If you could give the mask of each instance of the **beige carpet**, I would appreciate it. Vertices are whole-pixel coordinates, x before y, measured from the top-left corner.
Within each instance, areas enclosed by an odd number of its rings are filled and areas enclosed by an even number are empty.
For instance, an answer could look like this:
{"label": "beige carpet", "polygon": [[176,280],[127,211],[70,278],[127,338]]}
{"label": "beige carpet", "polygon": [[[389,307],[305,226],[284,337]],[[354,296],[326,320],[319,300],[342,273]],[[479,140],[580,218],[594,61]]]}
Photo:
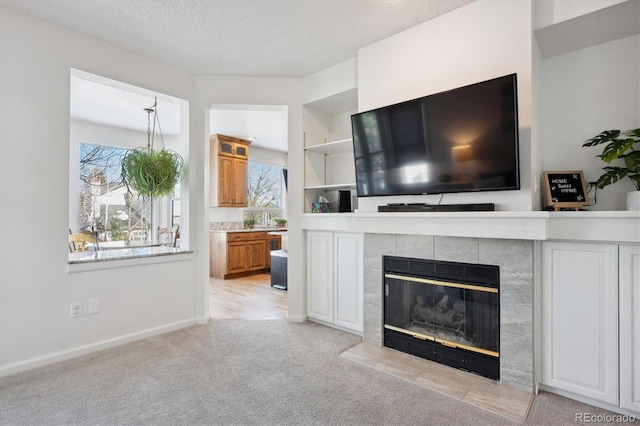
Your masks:
{"label": "beige carpet", "polygon": [[[291,324],[281,320],[247,321],[226,320],[193,327],[0,379],[0,425],[11,425],[275,425],[513,425],[518,423],[455,399],[342,358],[338,355],[361,342],[358,337],[313,323]],[[549,394],[536,396],[525,424],[573,424],[576,412],[602,413],[602,410]]]}

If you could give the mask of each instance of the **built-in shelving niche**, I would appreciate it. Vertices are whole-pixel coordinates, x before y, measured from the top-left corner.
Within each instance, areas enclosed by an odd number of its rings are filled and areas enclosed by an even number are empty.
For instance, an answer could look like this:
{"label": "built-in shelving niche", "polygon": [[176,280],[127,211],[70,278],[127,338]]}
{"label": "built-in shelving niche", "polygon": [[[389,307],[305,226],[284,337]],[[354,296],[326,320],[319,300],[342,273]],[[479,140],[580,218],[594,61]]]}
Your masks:
{"label": "built-in shelving niche", "polygon": [[338,191],[349,189],[355,202],[355,170],[351,129],[351,115],[357,112],[357,89],[303,105],[304,141],[304,213],[312,213],[312,203],[318,201],[322,196],[334,204],[334,212],[338,210]]}

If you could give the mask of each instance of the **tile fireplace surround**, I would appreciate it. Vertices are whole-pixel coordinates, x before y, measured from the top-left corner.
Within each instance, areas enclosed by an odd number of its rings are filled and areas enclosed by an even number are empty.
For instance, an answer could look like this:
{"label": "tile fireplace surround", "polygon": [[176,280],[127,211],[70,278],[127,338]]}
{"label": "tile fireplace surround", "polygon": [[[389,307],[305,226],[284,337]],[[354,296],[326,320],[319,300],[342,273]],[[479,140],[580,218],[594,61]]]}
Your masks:
{"label": "tile fireplace surround", "polygon": [[382,286],[383,275],[382,256],[386,255],[416,258],[496,265],[500,266],[500,382],[533,393],[533,241],[420,235],[384,234],[372,234],[366,233],[364,241],[364,341],[382,346],[383,303]]}
{"label": "tile fireplace surround", "polygon": [[548,212],[536,211],[524,212],[497,211],[493,212],[414,213],[380,213],[370,212],[326,214],[301,214],[301,229],[359,233],[364,234],[364,294],[363,307],[364,327],[363,340],[382,347],[383,313],[382,284],[383,276],[382,259],[383,255],[496,265],[500,266],[500,382],[528,392],[535,392],[538,361],[533,362],[540,349],[538,330],[540,326],[533,319],[541,314],[538,300],[542,275],[541,244],[545,241],[554,240],[584,242],[628,242],[637,244],[640,233],[640,212],[617,211],[609,212]]}

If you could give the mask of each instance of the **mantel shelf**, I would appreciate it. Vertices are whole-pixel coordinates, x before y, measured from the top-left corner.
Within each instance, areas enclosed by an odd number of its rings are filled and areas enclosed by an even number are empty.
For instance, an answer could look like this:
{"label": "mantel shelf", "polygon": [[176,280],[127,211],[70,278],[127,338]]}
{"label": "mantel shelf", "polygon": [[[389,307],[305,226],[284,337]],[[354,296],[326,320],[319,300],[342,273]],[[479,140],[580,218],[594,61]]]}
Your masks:
{"label": "mantel shelf", "polygon": [[339,190],[351,190],[356,188],[356,184],[354,183],[345,183],[343,184],[318,185],[316,186],[308,186],[303,189],[308,190],[322,190],[326,191]]}
{"label": "mantel shelf", "polygon": [[597,241],[638,244],[640,232],[640,212],[635,211],[595,212],[552,212],[534,211],[530,212],[496,211],[494,212],[452,212],[380,213],[374,212],[305,214],[301,215],[301,228],[305,230],[315,229],[362,233],[423,235],[530,240],[535,241],[556,240]]}
{"label": "mantel shelf", "polygon": [[314,152],[326,155],[331,155],[347,153],[353,151],[352,143],[352,139],[351,138],[347,139],[341,140],[309,146],[304,148],[306,152]]}

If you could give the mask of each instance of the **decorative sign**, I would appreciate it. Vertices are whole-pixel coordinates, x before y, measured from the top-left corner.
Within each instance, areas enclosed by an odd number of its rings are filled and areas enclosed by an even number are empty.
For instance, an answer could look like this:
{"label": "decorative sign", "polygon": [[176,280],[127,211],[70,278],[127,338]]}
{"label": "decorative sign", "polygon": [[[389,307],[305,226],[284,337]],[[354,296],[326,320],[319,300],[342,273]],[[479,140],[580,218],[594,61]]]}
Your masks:
{"label": "decorative sign", "polygon": [[589,204],[589,201],[584,176],[582,171],[548,171],[543,173],[543,178],[544,200],[546,206],[554,207],[555,211],[564,208],[572,208],[578,211],[578,208]]}

